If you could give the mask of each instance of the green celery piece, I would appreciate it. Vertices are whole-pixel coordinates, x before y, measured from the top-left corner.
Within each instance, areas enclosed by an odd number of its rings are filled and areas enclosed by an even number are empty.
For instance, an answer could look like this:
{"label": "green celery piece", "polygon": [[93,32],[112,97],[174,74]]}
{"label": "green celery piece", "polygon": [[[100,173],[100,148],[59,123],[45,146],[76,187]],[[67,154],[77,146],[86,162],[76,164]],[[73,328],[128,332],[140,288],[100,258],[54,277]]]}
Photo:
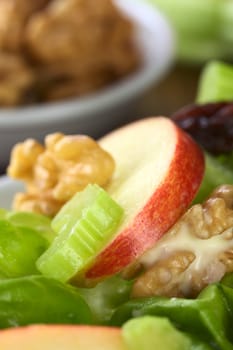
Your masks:
{"label": "green celery piece", "polygon": [[52,230],[51,225],[51,219],[43,215],[28,212],[8,211],[5,217],[11,222],[11,223],[17,227],[26,228],[30,228],[34,230],[51,243],[55,237],[55,232]]}
{"label": "green celery piece", "polygon": [[152,350],[156,349],[163,350],[190,350],[192,344],[190,338],[175,328],[168,318],[157,317],[153,316],[144,316],[138,318],[132,319],[128,321],[123,325],[122,329],[122,333],[123,339],[127,346],[127,350]]}
{"label": "green celery piece", "polygon": [[197,37],[196,35],[192,35],[188,33],[188,34],[179,35],[179,39],[177,45],[177,54],[180,61],[200,64],[210,60],[217,59],[221,59],[226,56],[227,56],[228,52],[228,47],[225,46],[223,42],[216,39],[212,37]]}
{"label": "green celery piece", "polygon": [[212,61],[205,66],[203,70],[199,81],[198,92],[197,96],[196,101],[201,104],[214,102],[227,101],[233,100],[233,65],[224,63],[220,61]]}
{"label": "green celery piece", "polygon": [[233,25],[233,4],[232,0],[226,0],[222,1],[221,9],[220,13],[221,19],[220,31],[221,39],[226,41],[226,44],[231,45],[233,44],[233,29],[232,31]]}
{"label": "green celery piece", "polygon": [[220,12],[221,5],[221,1],[217,0],[188,0],[149,0],[149,2],[155,5],[161,9],[165,14],[171,22],[175,29],[178,33],[178,37],[184,35],[191,35],[201,37],[210,36],[212,37],[218,34],[218,28]]}
{"label": "green celery piece", "polygon": [[8,211],[6,209],[2,208],[0,208],[0,219],[5,219],[8,213]]}
{"label": "green celery piece", "polygon": [[221,161],[218,160],[218,158],[214,157],[209,154],[205,152],[205,173],[200,187],[197,194],[194,199],[193,204],[200,203],[202,203],[211,193],[217,186],[224,184],[233,184],[233,169],[232,171],[227,167],[223,165]]}
{"label": "green celery piece", "polygon": [[[53,219],[51,224],[54,231],[58,234],[64,234],[65,236],[73,229],[77,222],[83,215],[85,210],[91,205],[93,205],[94,201],[97,199],[96,205],[103,207],[103,210],[109,211],[110,216],[112,210],[113,218],[116,214],[116,220],[118,221],[117,217],[122,215],[122,210],[109,196],[102,188],[95,184],[89,184],[84,190],[79,192],[70,200],[64,205],[58,213]],[[108,222],[105,222],[106,218],[101,216],[102,211],[101,209],[96,218],[94,212],[93,223],[94,225],[101,226],[105,224],[108,225]]]}
{"label": "green celery piece", "polygon": [[15,277],[24,276],[38,273],[35,263],[39,256],[47,249],[49,244],[47,240],[31,228],[21,227],[17,227],[7,220],[1,219],[0,222],[0,274],[4,277],[8,278]]}
{"label": "green celery piece", "polygon": [[52,221],[52,227],[58,234],[49,248],[38,260],[37,265],[39,271],[46,276],[54,278],[64,282],[68,281],[79,274],[80,275],[91,263],[97,255],[111,239],[122,218],[123,210],[103,189],[96,185],[89,185],[82,191],[77,193],[61,210]]}
{"label": "green celery piece", "polygon": [[211,59],[221,59],[229,56],[232,50],[229,50],[230,45],[227,45],[224,40],[221,40],[220,31],[221,31],[222,11],[221,9],[223,1],[215,0],[209,0],[205,1],[201,0],[146,0],[158,7],[167,17],[173,27],[176,38],[177,48],[177,52],[176,52],[178,60],[181,61],[197,64],[203,63]]}
{"label": "green celery piece", "polygon": [[232,29],[233,25],[233,4],[232,0],[209,0],[205,1],[201,0],[147,0],[148,2],[153,4],[159,8],[166,16],[170,21],[175,31],[177,39],[177,56],[180,61],[188,61],[191,63],[202,63],[212,59],[232,59],[233,49],[233,33]]}
{"label": "green celery piece", "polygon": [[34,324],[93,324],[93,319],[92,312],[87,304],[76,288],[66,285],[54,280],[39,275],[37,276],[31,276],[2,280],[0,280],[0,329],[4,328],[29,325]]}

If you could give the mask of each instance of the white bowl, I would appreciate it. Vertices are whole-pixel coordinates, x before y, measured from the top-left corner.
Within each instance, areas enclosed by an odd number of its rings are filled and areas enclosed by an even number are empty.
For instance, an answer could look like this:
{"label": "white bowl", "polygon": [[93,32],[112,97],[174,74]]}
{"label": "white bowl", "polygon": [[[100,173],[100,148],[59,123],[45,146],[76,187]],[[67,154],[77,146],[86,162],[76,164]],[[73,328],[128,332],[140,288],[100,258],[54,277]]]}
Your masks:
{"label": "white bowl", "polygon": [[109,130],[123,123],[125,118],[145,92],[149,87],[162,79],[169,69],[173,60],[174,52],[174,45],[173,34],[169,24],[160,12],[153,7],[140,0],[115,0],[117,4],[136,23],[136,42],[143,58],[143,63],[142,68],[128,78],[98,93],[93,94],[88,97],[78,98],[64,102],[52,103],[14,109],[0,109],[0,168],[2,172],[9,160],[10,150],[14,144],[27,138],[32,137],[42,141],[46,134],[58,131],[66,133],[86,133],[94,137],[98,137]]}
{"label": "white bowl", "polygon": [[24,191],[24,186],[22,182],[13,180],[9,178],[6,176],[0,176],[0,208],[4,208],[9,210],[12,209],[12,204],[14,196],[17,192],[21,192]]}

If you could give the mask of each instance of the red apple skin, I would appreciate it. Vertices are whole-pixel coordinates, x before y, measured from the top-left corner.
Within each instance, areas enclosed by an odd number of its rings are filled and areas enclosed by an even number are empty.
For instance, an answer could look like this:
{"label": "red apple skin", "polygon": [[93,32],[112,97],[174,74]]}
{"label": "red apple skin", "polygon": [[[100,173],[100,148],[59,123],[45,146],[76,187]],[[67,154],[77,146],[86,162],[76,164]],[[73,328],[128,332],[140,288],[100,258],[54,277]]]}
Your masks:
{"label": "red apple skin", "polygon": [[33,325],[24,327],[12,328],[0,331],[0,349],[3,350],[43,350],[97,350],[126,350],[120,328],[95,326],[50,325]]}
{"label": "red apple skin", "polygon": [[[117,273],[133,262],[154,245],[169,228],[173,225],[189,206],[197,192],[203,178],[205,165],[203,152],[194,140],[186,133],[169,120],[169,122],[174,124],[177,139],[173,158],[171,162],[166,176],[156,189],[147,202],[123,231],[119,233],[113,241],[97,256],[93,265],[86,272],[85,276],[87,280],[92,281]],[[162,117],[153,117],[147,119],[164,118]],[[147,122],[145,120],[140,122]]]}

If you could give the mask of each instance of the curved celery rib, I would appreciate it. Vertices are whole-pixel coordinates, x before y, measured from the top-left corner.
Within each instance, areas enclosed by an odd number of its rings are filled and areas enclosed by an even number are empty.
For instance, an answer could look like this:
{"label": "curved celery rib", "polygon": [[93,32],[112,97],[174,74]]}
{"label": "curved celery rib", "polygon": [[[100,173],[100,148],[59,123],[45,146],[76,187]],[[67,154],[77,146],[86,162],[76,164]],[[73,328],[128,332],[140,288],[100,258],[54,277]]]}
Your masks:
{"label": "curved celery rib", "polygon": [[57,236],[49,248],[37,261],[37,267],[43,275],[65,282],[71,279],[79,274],[88,267],[96,256],[111,239],[116,229],[119,224],[123,214],[123,210],[103,189],[96,185],[88,185],[82,192],[78,192],[59,212],[52,222],[52,227],[57,234]]}
{"label": "curved celery rib", "polygon": [[200,103],[221,102],[226,101],[233,101],[233,65],[224,63],[220,61],[213,61],[208,63],[203,70],[201,75],[198,89],[197,102]]}

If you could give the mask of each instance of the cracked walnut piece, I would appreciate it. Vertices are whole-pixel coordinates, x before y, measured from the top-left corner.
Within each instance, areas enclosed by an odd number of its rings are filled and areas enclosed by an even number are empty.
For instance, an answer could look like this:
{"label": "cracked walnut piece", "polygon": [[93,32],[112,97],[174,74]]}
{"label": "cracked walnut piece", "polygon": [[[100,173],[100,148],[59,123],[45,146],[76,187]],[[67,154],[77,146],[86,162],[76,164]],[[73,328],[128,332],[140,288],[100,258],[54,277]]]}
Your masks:
{"label": "cracked walnut piece", "polygon": [[15,95],[17,87],[17,81],[15,89],[11,80],[11,86],[6,85],[0,92],[3,96],[0,100],[0,106],[23,105],[68,99],[89,94],[108,86],[136,71],[141,63],[140,54],[134,39],[135,31],[133,20],[125,15],[113,0],[98,0],[98,5],[96,0],[0,0],[0,57],[11,54],[26,63],[35,78],[30,88],[28,95]]}
{"label": "cracked walnut piece", "polygon": [[104,150],[90,137],[83,135],[65,135],[61,133],[49,134],[45,139],[45,146],[32,139],[28,139],[22,143],[16,144],[12,151],[11,156],[10,164],[7,170],[9,176],[16,179],[23,180],[26,185],[26,192],[16,194],[13,205],[15,210],[37,212],[49,216],[54,216],[65,203],[77,192],[85,188],[88,183],[95,183],[101,186],[105,186],[111,178],[115,167],[115,163],[110,154]]}
{"label": "cracked walnut piece", "polygon": [[22,100],[26,99],[29,94],[30,89],[34,82],[35,78],[34,73],[21,56],[12,54],[5,53],[1,53],[0,56],[0,105],[5,107],[10,106],[14,106],[20,104]]}
{"label": "cracked walnut piece", "polygon": [[[73,65],[73,73],[78,76],[84,72],[93,71],[106,69],[116,75],[120,76],[128,73],[134,70],[138,65],[138,54],[132,41],[134,28],[130,20],[124,16],[112,0],[98,0],[98,7],[95,0],[54,0],[49,4],[45,10],[35,15],[30,19],[25,34],[28,50],[33,54],[37,61],[45,65],[50,65],[53,71],[53,64],[60,66],[61,74],[69,76],[69,67]],[[64,66],[65,62],[70,64]]]}
{"label": "cracked walnut piece", "polygon": [[24,41],[24,30],[26,23],[31,15],[36,11],[40,10],[43,6],[47,4],[50,0],[0,0],[0,50],[6,50],[12,52],[21,51]]}
{"label": "cracked walnut piece", "polygon": [[156,295],[174,297],[194,297],[207,285],[218,281],[227,273],[233,271],[233,186],[229,185],[222,185],[216,189],[208,199],[202,204],[198,204],[191,207],[169,231],[157,242],[156,246],[146,253],[140,260],[140,264],[145,270],[136,280],[134,284],[132,293],[133,297],[143,297]]}

